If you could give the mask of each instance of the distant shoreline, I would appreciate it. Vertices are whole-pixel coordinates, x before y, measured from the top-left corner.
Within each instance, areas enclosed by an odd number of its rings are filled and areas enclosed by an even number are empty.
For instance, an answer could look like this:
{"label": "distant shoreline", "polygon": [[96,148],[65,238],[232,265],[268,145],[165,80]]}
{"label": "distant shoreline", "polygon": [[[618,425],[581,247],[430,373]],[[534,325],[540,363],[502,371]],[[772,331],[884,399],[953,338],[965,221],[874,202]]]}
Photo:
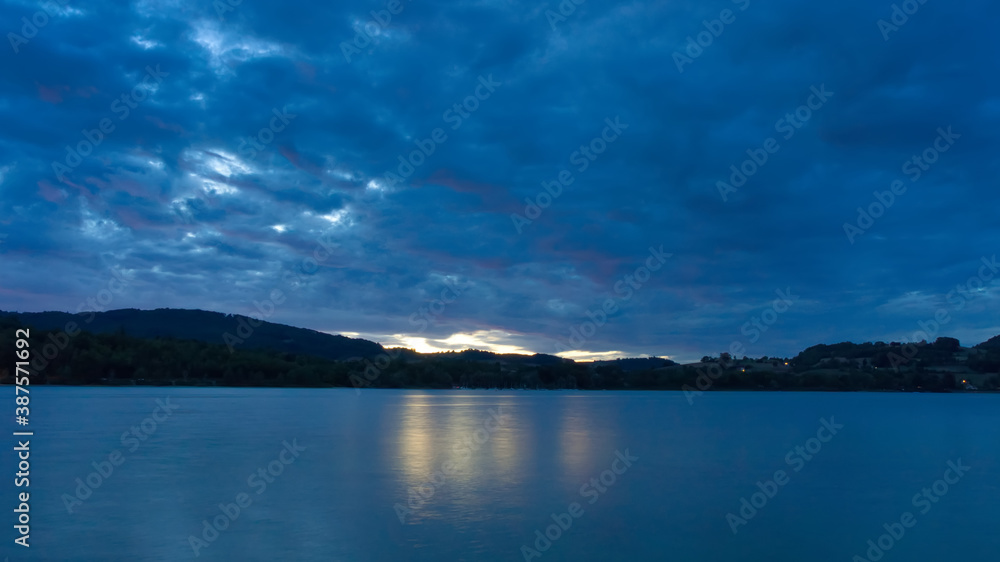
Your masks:
{"label": "distant shoreline", "polygon": [[552,355],[500,354],[482,350],[424,353],[398,348],[387,350],[377,343],[266,322],[251,324],[249,318],[195,310],[161,309],[150,311],[125,309],[93,314],[45,313],[0,313],[0,353],[8,352],[21,363],[0,365],[0,384],[19,382],[30,385],[273,388],[382,388],[428,390],[475,389],[546,390],[669,390],[687,392],[689,397],[710,391],[933,392],[984,392],[1000,390],[1000,335],[972,347],[963,347],[956,338],[938,337],[934,341],[816,344],[791,357],[738,357],[728,352],[703,357],[699,362],[680,364],[662,356],[579,362]]}
{"label": "distant shoreline", "polygon": [[[727,392],[754,393],[873,393],[912,394],[944,394],[967,395],[1000,394],[1000,390],[995,389],[981,390],[895,390],[873,389],[793,388],[774,389],[760,388],[755,389],[745,388],[721,388],[719,389],[707,389],[701,392],[723,393]],[[33,387],[80,388],[191,388],[280,390],[285,389],[336,390],[356,390],[353,386],[256,386],[144,384],[34,384]],[[550,389],[542,388],[535,389],[501,388],[473,388],[451,389],[428,387],[370,387],[357,390],[364,392],[375,391],[393,391],[416,390],[433,391],[443,393],[469,391],[530,392],[670,392],[684,393],[684,389],[593,388],[589,389],[557,388]],[[0,382],[0,387],[16,386],[11,383]]]}

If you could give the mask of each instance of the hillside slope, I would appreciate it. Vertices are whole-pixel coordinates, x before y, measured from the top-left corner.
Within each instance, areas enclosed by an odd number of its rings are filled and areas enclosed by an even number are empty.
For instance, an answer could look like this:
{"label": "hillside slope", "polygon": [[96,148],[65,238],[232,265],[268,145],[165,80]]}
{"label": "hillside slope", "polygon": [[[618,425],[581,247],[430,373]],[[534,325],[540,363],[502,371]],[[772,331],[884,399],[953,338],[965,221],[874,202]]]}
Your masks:
{"label": "hillside slope", "polygon": [[[0,315],[17,317],[22,324],[42,330],[63,330],[69,321],[76,323],[81,329],[98,334],[124,331],[127,335],[142,338],[164,337],[220,344],[233,344],[234,349],[267,349],[336,360],[358,357],[374,357],[385,350],[380,344],[370,341],[329,334],[265,321],[244,339],[238,336],[247,334],[246,328],[257,322],[244,316],[198,310],[172,309],[140,310],[136,309],[121,309],[104,312],[74,314],[62,312],[19,313],[0,312]],[[224,338],[227,333],[244,341]],[[239,331],[240,322],[247,322],[246,327]]]}

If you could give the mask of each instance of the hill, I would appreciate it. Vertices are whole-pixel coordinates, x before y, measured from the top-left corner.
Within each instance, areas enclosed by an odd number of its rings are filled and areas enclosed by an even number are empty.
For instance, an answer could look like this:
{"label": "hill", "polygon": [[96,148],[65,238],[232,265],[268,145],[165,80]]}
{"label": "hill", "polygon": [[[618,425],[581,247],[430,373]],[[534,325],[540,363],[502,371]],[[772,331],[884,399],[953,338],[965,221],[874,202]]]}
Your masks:
{"label": "hill", "polygon": [[976,349],[980,349],[990,351],[1000,351],[1000,334],[990,339],[975,346]]}
{"label": "hill", "polygon": [[542,354],[527,355],[519,354],[499,354],[484,350],[468,349],[461,351],[452,351],[433,353],[414,353],[416,358],[422,358],[430,360],[436,359],[450,361],[489,362],[530,366],[558,364],[569,361],[557,356]]}
{"label": "hill", "polygon": [[655,369],[665,367],[676,366],[676,362],[667,359],[656,357],[651,357],[647,358],[621,358],[613,360],[599,361],[594,362],[594,366],[607,366],[620,368],[623,372],[628,372]]}
{"label": "hill", "polygon": [[68,323],[74,323],[83,330],[96,334],[123,333],[141,339],[170,338],[227,345],[233,349],[264,349],[336,360],[359,357],[371,358],[385,351],[381,345],[371,341],[324,333],[265,321],[256,327],[259,321],[244,316],[197,310],[173,309],[140,310],[135,309],[121,309],[104,312],[74,314],[62,312],[19,313],[0,312],[0,316],[16,317],[21,324],[41,330],[54,331],[63,330]]}
{"label": "hill", "polygon": [[[476,349],[423,354],[410,349],[388,353],[379,343],[256,320],[243,316],[195,310],[161,309],[149,311],[126,309],[97,313],[0,313],[0,350],[15,349],[16,329],[30,326],[31,384],[87,385],[183,385],[420,388],[472,388],[684,390],[838,390],[959,392],[1000,389],[1000,335],[972,348],[962,347],[957,339],[941,337],[930,343],[883,342],[822,344],[809,347],[792,358],[731,358],[728,353],[683,366],[664,358],[633,358],[581,363],[551,355],[500,354]],[[0,365],[0,384],[14,382],[13,366]]]}

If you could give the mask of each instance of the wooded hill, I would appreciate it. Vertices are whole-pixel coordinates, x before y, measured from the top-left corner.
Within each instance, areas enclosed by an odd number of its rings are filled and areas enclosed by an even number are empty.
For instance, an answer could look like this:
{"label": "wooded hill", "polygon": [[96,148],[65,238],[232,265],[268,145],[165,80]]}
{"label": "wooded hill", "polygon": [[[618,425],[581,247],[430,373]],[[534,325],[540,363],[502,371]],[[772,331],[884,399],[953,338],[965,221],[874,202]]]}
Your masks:
{"label": "wooded hill", "polygon": [[32,384],[99,385],[188,385],[407,388],[650,389],[695,389],[978,391],[1000,388],[1000,335],[969,349],[951,337],[911,344],[893,342],[821,344],[806,349],[793,358],[706,357],[699,363],[680,365],[665,358],[639,358],[580,363],[550,355],[497,354],[479,350],[425,354],[399,349],[387,350],[378,343],[213,312],[170,309],[146,311],[128,309],[97,313],[0,313],[0,350],[11,351],[11,361],[0,363],[0,383],[11,384],[15,329],[31,327]]}

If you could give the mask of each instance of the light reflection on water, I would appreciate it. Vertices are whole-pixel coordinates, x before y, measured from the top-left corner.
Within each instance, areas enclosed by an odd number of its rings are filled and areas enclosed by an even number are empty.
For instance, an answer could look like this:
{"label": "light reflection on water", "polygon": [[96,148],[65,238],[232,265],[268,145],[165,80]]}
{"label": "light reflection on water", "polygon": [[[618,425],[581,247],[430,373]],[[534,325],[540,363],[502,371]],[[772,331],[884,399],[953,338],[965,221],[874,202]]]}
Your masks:
{"label": "light reflection on water", "polygon": [[[992,514],[1000,498],[1000,427],[995,422],[998,396],[804,393],[706,393],[695,406],[673,392],[538,392],[410,391],[274,389],[40,388],[31,393],[36,436],[32,444],[32,549],[12,555],[11,560],[193,560],[188,538],[238,493],[250,490],[254,502],[196,559],[205,560],[399,561],[521,560],[519,549],[572,502],[580,502],[586,511],[544,556],[544,560],[674,560],[682,562],[765,559],[776,562],[849,560],[882,525],[909,507],[909,498],[939,477],[946,461],[960,457],[975,467],[891,553],[895,560],[989,560],[1000,546]],[[724,519],[760,481],[784,466],[787,451],[815,433],[818,417],[834,415],[847,426],[735,537]],[[119,435],[148,416],[156,399],[168,396],[181,407],[71,515],[61,499],[120,443]],[[246,477],[277,458],[283,441],[296,439],[308,449],[259,495],[248,488]],[[611,467],[617,449],[640,457],[593,505],[580,498],[581,486]],[[411,488],[425,487],[448,462],[456,463],[452,472],[432,484],[431,492],[401,524],[393,506],[408,503]],[[492,409],[504,419],[478,444],[475,432],[486,432]],[[13,486],[0,486],[0,505],[13,505]],[[12,456],[6,455],[0,469],[13,474]]]}

